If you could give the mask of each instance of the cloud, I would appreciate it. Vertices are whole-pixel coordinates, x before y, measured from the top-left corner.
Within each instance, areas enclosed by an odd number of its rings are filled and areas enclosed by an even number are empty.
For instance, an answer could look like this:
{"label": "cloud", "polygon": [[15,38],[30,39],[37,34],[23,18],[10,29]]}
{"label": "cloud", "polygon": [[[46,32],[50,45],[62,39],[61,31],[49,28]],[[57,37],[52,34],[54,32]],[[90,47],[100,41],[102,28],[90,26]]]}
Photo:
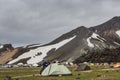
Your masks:
{"label": "cloud", "polygon": [[36,43],[47,43],[53,40],[63,34],[82,25],[88,27],[100,24],[106,21],[115,16],[119,16],[120,12],[120,1],[118,0],[114,1],[116,0],[0,0],[0,34],[1,40],[0,38],[0,43],[11,43],[18,46],[21,45]]}

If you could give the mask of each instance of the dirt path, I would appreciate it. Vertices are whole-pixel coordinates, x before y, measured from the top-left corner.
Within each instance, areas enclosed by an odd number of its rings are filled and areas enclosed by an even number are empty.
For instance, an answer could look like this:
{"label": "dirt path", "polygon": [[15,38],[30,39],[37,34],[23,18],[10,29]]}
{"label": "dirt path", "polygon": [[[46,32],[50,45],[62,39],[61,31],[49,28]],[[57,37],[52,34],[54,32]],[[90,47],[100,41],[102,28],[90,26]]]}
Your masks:
{"label": "dirt path", "polygon": [[13,79],[16,78],[21,78],[34,76],[40,76],[40,74],[32,74],[34,75],[30,75],[18,76],[12,77]]}
{"label": "dirt path", "polygon": [[107,69],[102,69],[102,71],[111,70],[111,71],[118,70],[120,69],[118,68],[111,68]]}

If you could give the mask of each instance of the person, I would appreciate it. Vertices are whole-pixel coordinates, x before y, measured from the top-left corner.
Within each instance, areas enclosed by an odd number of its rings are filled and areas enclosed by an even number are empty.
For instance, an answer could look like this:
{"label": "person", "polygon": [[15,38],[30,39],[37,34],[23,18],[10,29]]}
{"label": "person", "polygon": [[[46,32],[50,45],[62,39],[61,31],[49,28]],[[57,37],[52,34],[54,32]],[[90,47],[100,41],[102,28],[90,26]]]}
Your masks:
{"label": "person", "polygon": [[40,71],[40,75],[44,69],[50,64],[47,60],[43,60],[41,66],[42,64],[42,69]]}

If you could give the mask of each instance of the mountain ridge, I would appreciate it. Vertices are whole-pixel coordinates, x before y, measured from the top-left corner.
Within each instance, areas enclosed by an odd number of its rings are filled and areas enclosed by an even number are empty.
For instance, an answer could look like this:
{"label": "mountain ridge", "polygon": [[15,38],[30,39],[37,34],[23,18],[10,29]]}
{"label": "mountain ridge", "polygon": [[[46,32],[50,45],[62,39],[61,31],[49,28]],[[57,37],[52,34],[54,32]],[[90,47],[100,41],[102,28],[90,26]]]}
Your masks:
{"label": "mountain ridge", "polygon": [[[104,57],[104,53],[106,50],[104,49],[111,49],[107,51],[113,50],[119,47],[120,47],[120,33],[119,35],[120,29],[120,17],[118,16],[116,16],[102,24],[88,28],[81,26],[69,32],[62,35],[56,39],[49,43],[44,45],[37,44],[24,47],[21,47],[17,48],[18,50],[11,58],[11,60],[8,60],[6,63],[16,64],[21,62],[24,63],[30,64],[31,63],[26,63],[29,61],[33,61],[35,63],[32,63],[31,64],[38,63],[43,59],[46,59],[51,61],[55,60],[64,61],[68,61],[73,62],[77,60],[78,62],[85,61],[83,58],[87,56],[88,59],[85,59],[88,61],[95,60],[94,57],[90,56],[93,54],[96,56],[98,55],[94,52],[97,52],[99,57],[100,54],[103,58]],[[109,58],[114,55],[112,54],[112,52],[111,54],[108,54],[109,60],[105,60],[108,58],[105,56],[104,61],[115,61]],[[27,57],[20,58],[22,57],[20,56],[26,55],[27,52]],[[95,59],[99,61],[100,61],[101,58],[97,57],[99,59]],[[13,62],[13,61],[17,59],[19,61]],[[116,59],[119,61],[120,61],[120,59]],[[120,53],[118,54],[118,58]],[[41,56],[44,55],[44,57]],[[28,55],[29,53],[29,57]],[[35,61],[36,60],[38,61]]]}

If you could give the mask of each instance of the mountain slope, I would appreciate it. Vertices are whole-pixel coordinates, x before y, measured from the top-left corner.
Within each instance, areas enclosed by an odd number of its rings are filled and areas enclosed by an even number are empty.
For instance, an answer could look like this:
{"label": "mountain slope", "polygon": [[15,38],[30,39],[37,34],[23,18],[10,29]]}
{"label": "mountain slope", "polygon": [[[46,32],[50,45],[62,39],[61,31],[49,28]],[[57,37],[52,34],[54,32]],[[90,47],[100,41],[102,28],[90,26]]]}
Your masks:
{"label": "mountain slope", "polygon": [[[108,53],[112,50],[113,52],[116,48],[120,47],[120,17],[115,17],[110,20],[104,23],[97,26],[92,27],[88,28],[87,28],[83,26],[77,28],[65,34],[64,34],[58,38],[47,44],[43,45],[36,44],[34,45],[29,45],[25,47],[17,48],[18,50],[12,57],[8,64],[15,64],[20,62],[29,64],[33,64],[38,63],[44,59],[50,60],[50,61],[54,60],[65,61],[75,61],[79,62],[87,60],[86,61],[98,62],[102,61],[115,61],[114,58],[111,57],[114,55],[119,55],[115,57],[118,58],[117,61],[120,61],[119,56],[120,52],[117,48],[118,53],[116,54],[113,53],[109,54]],[[105,51],[106,53],[106,49],[108,51],[107,54],[104,54]],[[102,56],[102,60],[97,56]],[[95,55],[97,59],[94,58],[94,57]],[[107,57],[105,56],[109,56],[109,58]],[[92,56],[93,54],[94,56]],[[7,64],[7,61],[6,62]]]}
{"label": "mountain slope", "polygon": [[46,55],[47,57],[47,52],[54,48],[57,49],[68,42],[74,38],[76,37],[74,35],[74,37],[67,39],[59,43],[52,45],[40,47],[37,48],[24,53],[23,54],[19,56],[15,59],[9,62],[8,64],[12,64],[17,62],[22,59],[30,58],[27,62],[28,64],[32,64],[40,62]]}
{"label": "mountain slope", "polygon": [[18,50],[19,49],[15,49],[11,51],[10,50],[5,52],[3,52],[5,53],[1,55],[0,58],[0,64],[4,64],[12,59],[12,56],[16,54]]}
{"label": "mountain slope", "polygon": [[120,17],[116,16],[117,17],[114,17],[110,20],[100,25],[88,28],[90,29],[90,30],[97,33],[101,36],[106,38],[108,41],[113,42],[113,41],[119,43],[120,43],[120,36],[117,34],[115,33],[120,30]]}

